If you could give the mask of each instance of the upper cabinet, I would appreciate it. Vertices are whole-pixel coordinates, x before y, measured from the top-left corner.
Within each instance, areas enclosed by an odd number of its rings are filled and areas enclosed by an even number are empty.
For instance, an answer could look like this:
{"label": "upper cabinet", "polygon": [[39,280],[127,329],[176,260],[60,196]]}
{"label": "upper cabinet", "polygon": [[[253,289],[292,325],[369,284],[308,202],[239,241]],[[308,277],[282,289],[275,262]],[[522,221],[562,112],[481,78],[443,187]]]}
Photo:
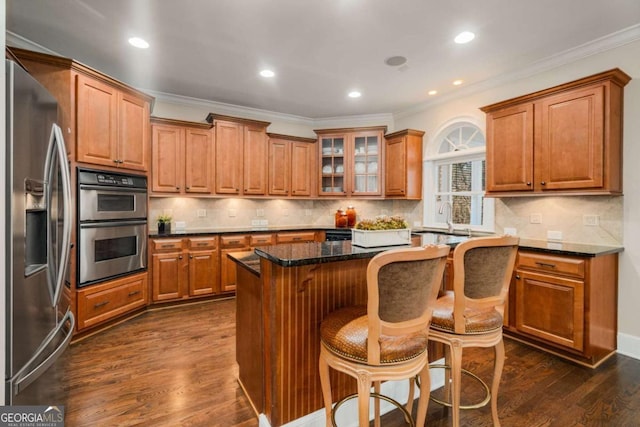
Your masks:
{"label": "upper cabinet", "polygon": [[321,159],[319,163],[320,171],[319,196],[356,196],[378,197],[382,196],[382,185],[384,150],[384,141],[383,136],[387,127],[375,127],[340,129],[314,130],[318,136],[318,152]]}
{"label": "upper cabinet", "polygon": [[407,129],[389,134],[385,136],[385,197],[390,198],[400,198],[412,200],[422,200],[422,149],[424,132],[416,130]]}
{"label": "upper cabinet", "polygon": [[216,145],[215,152],[215,190],[217,194],[265,196],[267,192],[267,175],[268,143],[266,129],[270,123],[219,115],[211,113],[207,116],[207,122],[214,124]]}
{"label": "upper cabinet", "polygon": [[153,98],[71,59],[12,48],[12,51],[27,68],[29,72],[55,96],[60,106],[60,122],[71,159],[82,163],[134,170],[146,172],[149,168],[150,148],[150,111]]}
{"label": "upper cabinet", "polygon": [[157,118],[152,118],[152,193],[198,194],[211,194],[213,190],[213,159],[214,145],[213,134],[210,124],[199,123]]}
{"label": "upper cabinet", "polygon": [[569,83],[481,108],[487,115],[486,195],[495,196],[583,194],[622,194],[622,128],[623,88],[631,78],[618,68]]}
{"label": "upper cabinet", "polygon": [[315,177],[317,168],[316,145],[316,140],[312,139],[269,133],[268,154],[268,192],[270,196],[293,197],[308,197],[316,195]]}

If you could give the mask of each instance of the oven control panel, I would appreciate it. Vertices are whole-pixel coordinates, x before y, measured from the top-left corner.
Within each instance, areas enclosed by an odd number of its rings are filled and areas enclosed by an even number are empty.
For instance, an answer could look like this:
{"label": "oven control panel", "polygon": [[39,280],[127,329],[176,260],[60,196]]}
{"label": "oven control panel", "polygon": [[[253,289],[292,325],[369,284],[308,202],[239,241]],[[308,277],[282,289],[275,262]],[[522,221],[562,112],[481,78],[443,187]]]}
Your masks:
{"label": "oven control panel", "polygon": [[78,184],[83,185],[107,187],[120,187],[138,189],[147,189],[147,178],[144,176],[128,174],[124,174],[78,168]]}
{"label": "oven control panel", "polygon": [[130,186],[134,186],[133,179],[129,177],[98,174],[97,173],[96,178],[98,183],[106,185]]}

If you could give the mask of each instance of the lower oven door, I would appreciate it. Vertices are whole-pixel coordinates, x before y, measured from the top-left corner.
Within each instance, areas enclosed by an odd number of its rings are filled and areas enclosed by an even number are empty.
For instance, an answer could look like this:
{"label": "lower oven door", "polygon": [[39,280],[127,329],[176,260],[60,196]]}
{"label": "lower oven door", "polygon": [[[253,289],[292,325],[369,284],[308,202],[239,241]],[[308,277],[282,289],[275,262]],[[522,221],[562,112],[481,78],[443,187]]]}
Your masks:
{"label": "lower oven door", "polygon": [[147,248],[147,220],[137,221],[103,222],[80,224],[79,251],[79,275],[78,286],[82,287],[93,283],[144,269],[146,268]]}

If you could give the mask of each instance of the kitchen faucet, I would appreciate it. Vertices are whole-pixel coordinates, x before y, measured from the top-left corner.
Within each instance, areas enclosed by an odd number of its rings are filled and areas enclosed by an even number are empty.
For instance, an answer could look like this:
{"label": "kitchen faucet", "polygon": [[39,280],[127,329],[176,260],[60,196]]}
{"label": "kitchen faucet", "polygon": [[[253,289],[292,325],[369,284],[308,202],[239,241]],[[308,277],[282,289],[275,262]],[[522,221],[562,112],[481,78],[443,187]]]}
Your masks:
{"label": "kitchen faucet", "polygon": [[454,231],[454,225],[452,221],[452,205],[450,201],[446,200],[442,202],[441,203],[439,210],[439,214],[443,214],[445,206],[449,205],[449,208],[446,222],[448,227],[448,232],[451,233]]}

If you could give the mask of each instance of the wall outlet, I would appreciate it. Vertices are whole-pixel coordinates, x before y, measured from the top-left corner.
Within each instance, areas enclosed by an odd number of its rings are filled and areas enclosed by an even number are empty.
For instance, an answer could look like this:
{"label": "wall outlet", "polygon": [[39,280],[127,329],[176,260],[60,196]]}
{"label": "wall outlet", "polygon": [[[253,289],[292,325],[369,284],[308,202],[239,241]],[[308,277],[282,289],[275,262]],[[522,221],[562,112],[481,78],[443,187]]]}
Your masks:
{"label": "wall outlet", "polygon": [[542,222],[542,214],[538,213],[534,213],[530,214],[530,223],[533,224],[541,224]]}
{"label": "wall outlet", "polygon": [[265,214],[264,209],[258,208],[260,209],[256,209],[256,216],[261,217],[263,217]]}
{"label": "wall outlet", "polygon": [[266,219],[262,219],[264,220],[259,220],[258,219],[259,223],[258,225],[263,226],[268,226],[268,220]]}
{"label": "wall outlet", "polygon": [[599,224],[599,216],[597,215],[583,215],[583,225],[588,226],[598,226]]}
{"label": "wall outlet", "polygon": [[236,217],[237,212],[236,209],[229,209],[228,212],[228,216],[231,217]]}
{"label": "wall outlet", "polygon": [[504,230],[504,234],[506,235],[515,236],[517,235],[517,231],[516,228],[512,227],[505,227]]}
{"label": "wall outlet", "polygon": [[255,220],[251,220],[251,226],[255,227],[256,226],[260,226],[261,220],[253,219]]}
{"label": "wall outlet", "polygon": [[550,240],[562,240],[563,238],[563,233],[560,231],[556,231],[548,230],[547,233],[547,239]]}
{"label": "wall outlet", "polygon": [[206,209],[198,209],[197,212],[197,217],[206,217]]}
{"label": "wall outlet", "polygon": [[186,228],[186,222],[184,221],[176,221],[175,224],[176,229],[178,230],[182,230]]}

